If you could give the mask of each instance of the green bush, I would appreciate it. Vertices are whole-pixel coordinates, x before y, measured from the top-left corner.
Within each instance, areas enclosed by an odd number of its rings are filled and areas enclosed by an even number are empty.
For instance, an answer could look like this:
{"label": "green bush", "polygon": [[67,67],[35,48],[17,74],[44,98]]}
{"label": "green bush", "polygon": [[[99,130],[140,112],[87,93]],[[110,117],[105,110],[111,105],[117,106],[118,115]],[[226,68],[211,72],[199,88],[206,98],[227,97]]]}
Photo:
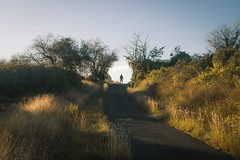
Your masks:
{"label": "green bush", "polygon": [[36,94],[43,93],[50,93],[63,92],[70,88],[71,87],[77,87],[80,81],[78,74],[72,71],[65,70],[61,68],[55,67],[32,66],[14,66],[16,67],[9,68],[5,68],[0,70],[0,97],[8,97],[13,98],[21,96]]}
{"label": "green bush", "polygon": [[233,68],[233,69],[240,66],[240,51],[236,50],[233,54],[234,55],[230,57],[228,61],[228,67]]}
{"label": "green bush", "polygon": [[220,68],[225,66],[227,65],[229,60],[234,54],[235,50],[231,48],[226,48],[222,50],[216,50],[215,54],[213,56],[212,62],[214,67],[216,68]]}
{"label": "green bush", "polygon": [[220,68],[212,68],[203,72],[199,73],[197,77],[191,79],[189,83],[192,84],[199,84],[216,85],[221,85],[226,86],[232,88],[239,88],[240,86],[240,67],[233,68],[227,67],[224,67]]}
{"label": "green bush", "polygon": [[[132,94],[141,98],[140,104],[147,104],[144,109],[152,116],[158,117],[165,120],[170,124],[177,128],[190,134],[214,146],[222,149],[237,157],[240,155],[238,141],[240,133],[240,128],[238,123],[240,114],[239,105],[240,72],[239,59],[240,54],[238,50],[231,53],[226,53],[229,55],[216,55],[213,61],[214,68],[210,63],[211,57],[207,56],[190,62],[179,61],[175,66],[167,67],[163,67],[157,70],[154,70],[145,76],[146,77],[138,86],[143,90],[137,90],[137,93],[141,93],[143,95],[136,94],[133,92]],[[130,91],[134,91],[134,89],[129,89]]]}

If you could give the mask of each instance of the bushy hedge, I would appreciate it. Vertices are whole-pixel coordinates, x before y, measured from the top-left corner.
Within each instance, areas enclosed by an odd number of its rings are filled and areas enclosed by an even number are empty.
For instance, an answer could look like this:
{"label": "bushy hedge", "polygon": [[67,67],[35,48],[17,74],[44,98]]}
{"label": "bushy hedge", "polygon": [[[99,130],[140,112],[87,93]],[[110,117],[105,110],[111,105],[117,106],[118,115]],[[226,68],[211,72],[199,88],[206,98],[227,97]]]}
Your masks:
{"label": "bushy hedge", "polygon": [[16,67],[0,69],[0,97],[5,97],[12,98],[22,96],[35,94],[42,93],[63,92],[70,88],[71,87],[77,87],[80,81],[78,74],[72,71],[65,70],[61,68],[55,67],[32,66],[18,66]]}
{"label": "bushy hedge", "polygon": [[212,67],[202,67],[201,63],[194,61],[189,63],[185,62],[178,63],[174,66],[170,67],[163,67],[157,70],[152,71],[146,75],[146,79],[140,82],[137,89],[130,89],[141,103],[139,104],[146,104],[143,108],[150,114],[165,120],[170,124],[175,127],[190,134],[195,137],[205,141],[209,144],[226,151],[239,158],[240,156],[240,149],[239,145],[240,141],[240,126],[239,128],[240,114],[240,70],[239,61],[237,58],[240,54],[236,52],[233,57],[228,58],[229,60],[222,59],[226,62],[219,61],[219,65],[215,65]]}

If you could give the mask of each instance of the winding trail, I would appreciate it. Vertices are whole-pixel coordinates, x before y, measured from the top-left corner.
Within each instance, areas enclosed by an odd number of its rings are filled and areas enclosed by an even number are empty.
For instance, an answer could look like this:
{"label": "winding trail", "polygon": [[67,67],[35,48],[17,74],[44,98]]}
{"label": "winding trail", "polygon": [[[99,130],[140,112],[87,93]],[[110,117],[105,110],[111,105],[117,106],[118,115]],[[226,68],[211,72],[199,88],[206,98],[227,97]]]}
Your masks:
{"label": "winding trail", "polygon": [[134,159],[139,160],[235,160],[234,158],[227,154],[223,152],[219,151],[192,137],[187,134],[177,130],[161,121],[156,120],[148,116],[136,106],[130,97],[126,90],[127,86],[118,84],[110,85],[106,94],[105,107],[109,120],[114,123],[121,123],[124,129],[128,130],[133,151]]}

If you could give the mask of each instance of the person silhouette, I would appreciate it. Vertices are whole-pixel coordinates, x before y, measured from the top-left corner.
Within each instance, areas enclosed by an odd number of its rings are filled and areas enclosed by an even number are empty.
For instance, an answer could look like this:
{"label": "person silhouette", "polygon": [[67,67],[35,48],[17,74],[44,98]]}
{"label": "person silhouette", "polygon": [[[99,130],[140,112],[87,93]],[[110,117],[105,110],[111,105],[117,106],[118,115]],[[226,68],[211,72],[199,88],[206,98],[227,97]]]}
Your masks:
{"label": "person silhouette", "polygon": [[122,74],[120,76],[120,84],[123,84],[123,80],[124,78]]}

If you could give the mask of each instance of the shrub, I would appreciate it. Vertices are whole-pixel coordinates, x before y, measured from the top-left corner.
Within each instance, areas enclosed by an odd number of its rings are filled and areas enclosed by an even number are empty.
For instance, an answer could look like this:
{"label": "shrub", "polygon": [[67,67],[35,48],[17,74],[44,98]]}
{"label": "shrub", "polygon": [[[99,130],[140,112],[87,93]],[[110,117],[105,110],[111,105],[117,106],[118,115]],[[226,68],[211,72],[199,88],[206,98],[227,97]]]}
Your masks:
{"label": "shrub", "polygon": [[15,66],[17,67],[1,69],[0,72],[0,89],[1,87],[0,94],[1,96],[10,97],[12,98],[41,93],[47,93],[62,92],[66,91],[70,88],[73,87],[77,87],[80,81],[79,77],[75,72],[62,69],[63,68],[54,67],[32,66]]}
{"label": "shrub", "polygon": [[[192,135],[193,136],[205,141],[207,143],[231,153],[233,156],[240,157],[239,146],[240,133],[239,118],[240,112],[239,107],[240,67],[238,66],[233,67],[229,64],[237,64],[236,59],[234,60],[234,57],[230,57],[227,65],[219,67],[206,67],[205,70],[193,63],[179,63],[172,67],[166,67],[156,70],[151,71],[142,82],[149,82],[147,83],[140,83],[141,87],[137,86],[139,90],[133,89],[129,89],[139,102],[146,105],[141,107],[152,116],[166,120],[171,125]],[[238,53],[235,53],[236,58]]]}
{"label": "shrub", "polygon": [[235,51],[234,50],[233,48],[224,48],[226,49],[220,50],[218,49],[213,56],[212,63],[213,61],[213,66],[216,68],[224,67],[225,66],[228,64],[228,60],[233,56]]}

